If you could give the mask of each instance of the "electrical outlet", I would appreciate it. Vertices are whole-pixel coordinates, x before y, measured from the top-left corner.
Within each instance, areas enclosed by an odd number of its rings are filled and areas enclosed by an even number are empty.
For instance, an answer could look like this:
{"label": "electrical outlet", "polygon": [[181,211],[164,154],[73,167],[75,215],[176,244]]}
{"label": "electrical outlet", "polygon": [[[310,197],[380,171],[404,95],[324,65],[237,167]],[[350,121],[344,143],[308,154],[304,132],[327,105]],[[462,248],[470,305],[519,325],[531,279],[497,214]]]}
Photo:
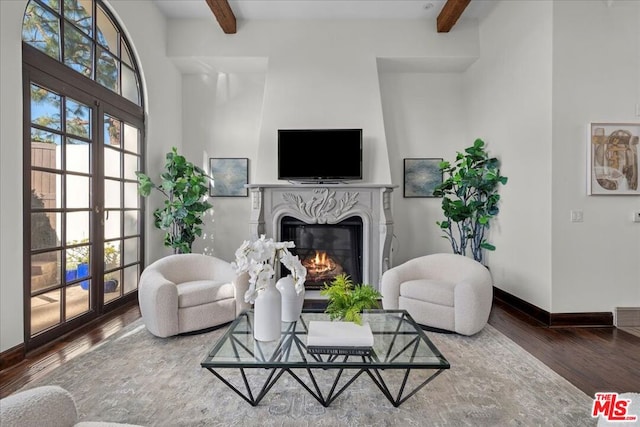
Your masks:
{"label": "electrical outlet", "polygon": [[571,222],[583,222],[583,211],[581,210],[573,210],[572,209],[570,218]]}
{"label": "electrical outlet", "polygon": [[633,222],[640,223],[640,211],[637,211],[633,213]]}

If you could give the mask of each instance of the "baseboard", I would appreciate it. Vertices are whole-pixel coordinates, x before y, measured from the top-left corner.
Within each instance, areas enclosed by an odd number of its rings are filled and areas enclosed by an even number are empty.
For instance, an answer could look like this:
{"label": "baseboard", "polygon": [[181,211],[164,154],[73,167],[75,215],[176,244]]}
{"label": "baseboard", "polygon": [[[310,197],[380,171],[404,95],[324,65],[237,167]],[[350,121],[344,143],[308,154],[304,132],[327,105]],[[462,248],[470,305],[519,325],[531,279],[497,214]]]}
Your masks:
{"label": "baseboard", "polygon": [[24,344],[20,344],[16,346],[0,353],[0,371],[4,370],[21,362],[25,359],[25,349]]}
{"label": "baseboard", "polygon": [[549,327],[613,327],[613,312],[583,312],[581,313],[553,313],[549,316],[551,317]]}
{"label": "baseboard", "polygon": [[513,295],[494,286],[493,291],[494,299],[499,300],[513,308],[526,314],[546,326],[549,326],[550,322],[550,313],[536,306]]}
{"label": "baseboard", "polygon": [[590,312],[568,313],[551,313],[498,288],[494,287],[494,298],[531,317],[548,327],[613,327],[613,313],[609,312]]}

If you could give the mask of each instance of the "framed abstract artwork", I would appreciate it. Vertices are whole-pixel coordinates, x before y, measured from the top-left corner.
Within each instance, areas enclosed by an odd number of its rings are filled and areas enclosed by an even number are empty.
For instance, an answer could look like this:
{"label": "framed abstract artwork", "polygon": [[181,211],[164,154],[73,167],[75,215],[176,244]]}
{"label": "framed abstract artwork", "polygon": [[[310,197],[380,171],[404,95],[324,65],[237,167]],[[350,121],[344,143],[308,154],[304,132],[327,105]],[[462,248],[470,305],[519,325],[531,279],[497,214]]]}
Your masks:
{"label": "framed abstract artwork", "polygon": [[640,171],[639,152],[640,123],[612,123],[601,122],[589,124],[587,179],[587,194],[592,195],[640,195],[639,179]]}
{"label": "framed abstract artwork", "polygon": [[248,168],[249,158],[210,158],[210,175],[212,178],[210,185],[210,197],[248,197],[248,190],[245,186],[248,182]]}
{"label": "framed abstract artwork", "polygon": [[440,162],[442,162],[443,158],[404,158],[404,190],[403,194],[404,198],[434,197],[433,192],[438,185],[442,184],[443,180],[443,175],[439,167]]}

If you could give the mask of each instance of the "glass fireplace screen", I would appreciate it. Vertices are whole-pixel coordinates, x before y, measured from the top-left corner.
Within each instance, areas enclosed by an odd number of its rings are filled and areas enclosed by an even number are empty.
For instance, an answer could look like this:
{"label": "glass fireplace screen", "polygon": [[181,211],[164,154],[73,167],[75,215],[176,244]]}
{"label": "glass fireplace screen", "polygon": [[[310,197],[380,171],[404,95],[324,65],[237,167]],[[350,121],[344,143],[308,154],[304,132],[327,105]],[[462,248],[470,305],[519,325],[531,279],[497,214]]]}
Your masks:
{"label": "glass fireplace screen", "polygon": [[[355,283],[362,283],[362,277],[363,222],[360,217],[351,217],[335,224],[309,224],[291,217],[286,216],[281,221],[281,241],[294,241],[296,247],[291,252],[296,254],[307,269],[307,280],[305,284],[305,289],[321,289],[325,282],[330,282],[335,276],[344,273],[350,276]],[[281,274],[285,276],[289,272],[283,267]]]}

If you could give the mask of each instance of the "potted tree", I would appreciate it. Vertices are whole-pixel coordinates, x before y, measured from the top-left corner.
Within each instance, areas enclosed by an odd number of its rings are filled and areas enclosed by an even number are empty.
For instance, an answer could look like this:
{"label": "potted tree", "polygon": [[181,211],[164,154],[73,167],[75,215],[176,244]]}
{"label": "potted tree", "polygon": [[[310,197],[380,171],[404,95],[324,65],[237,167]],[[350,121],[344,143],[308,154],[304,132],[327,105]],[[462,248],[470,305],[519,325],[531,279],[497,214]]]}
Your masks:
{"label": "potted tree", "polygon": [[164,206],[154,211],[154,226],[166,232],[163,245],[173,248],[174,253],[191,253],[192,245],[196,237],[202,235],[202,216],[213,206],[205,199],[208,193],[210,177],[200,168],[186,160],[184,156],[178,154],[176,148],[172,146],[172,150],[166,155],[165,171],[161,175],[159,184],[154,183],[147,175],[141,172],[137,171],[139,193],[146,198],[155,187],[165,198]]}
{"label": "potted tree", "polygon": [[498,193],[499,185],[507,184],[507,177],[500,175],[500,163],[497,158],[489,156],[486,150],[484,140],[476,139],[473,145],[456,154],[456,160],[453,164],[447,161],[441,162],[439,167],[446,179],[433,192],[434,196],[443,197],[442,208],[446,220],[436,222],[451,244],[454,253],[464,255],[469,245],[474,259],[483,264],[483,250],[495,251],[495,246],[487,241],[486,234],[491,222],[499,212],[498,204],[501,198]]}

